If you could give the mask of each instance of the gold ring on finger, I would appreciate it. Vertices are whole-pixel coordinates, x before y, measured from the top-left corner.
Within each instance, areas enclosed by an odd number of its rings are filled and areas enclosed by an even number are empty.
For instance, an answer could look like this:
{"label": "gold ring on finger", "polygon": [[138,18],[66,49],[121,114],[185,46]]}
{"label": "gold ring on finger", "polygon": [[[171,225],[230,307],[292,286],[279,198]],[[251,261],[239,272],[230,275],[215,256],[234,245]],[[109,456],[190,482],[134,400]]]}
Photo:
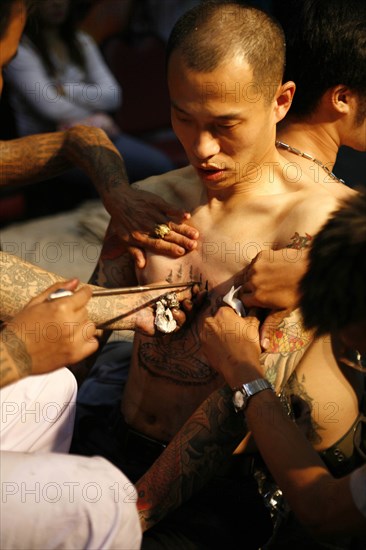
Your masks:
{"label": "gold ring on finger", "polygon": [[155,226],[154,230],[154,234],[156,238],[164,239],[170,232],[171,230],[167,224],[159,224]]}

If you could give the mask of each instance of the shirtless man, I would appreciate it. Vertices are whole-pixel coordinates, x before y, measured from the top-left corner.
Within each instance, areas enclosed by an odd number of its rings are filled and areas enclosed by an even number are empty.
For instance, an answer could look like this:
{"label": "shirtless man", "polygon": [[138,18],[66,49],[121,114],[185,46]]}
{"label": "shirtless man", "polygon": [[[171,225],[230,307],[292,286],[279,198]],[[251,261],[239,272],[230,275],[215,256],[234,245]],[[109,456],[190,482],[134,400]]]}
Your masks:
{"label": "shirtless man", "polygon": [[[366,3],[352,0],[346,4],[341,0],[294,0],[290,3],[274,2],[274,12],[284,29],[286,38],[286,57],[285,80],[293,80],[296,84],[296,91],[289,113],[277,129],[277,139],[306,154],[307,159],[281,147],[280,151],[287,161],[294,164],[299,172],[308,174],[315,183],[327,187],[338,198],[349,198],[357,193],[353,190],[328,174],[333,171],[340,146],[347,146],[359,151],[366,151],[366,65],[364,44],[366,37]],[[298,302],[297,283],[306,270],[307,264],[305,254],[300,262],[278,251],[270,255],[264,250],[255,260],[245,274],[243,302],[248,307],[257,306],[269,308],[283,308],[292,307]]]}
{"label": "shirtless man", "polygon": [[[159,178],[149,178],[140,188],[148,187],[174,204],[181,204],[192,213],[191,223],[200,233],[197,249],[178,261],[148,254],[146,268],[135,273],[140,283],[153,282],[162,279],[177,281],[200,277],[210,280],[210,299],[213,304],[240,281],[241,271],[261,249],[300,248],[307,245],[337,203],[333,195],[304,174],[300,181],[284,167],[287,163],[275,147],[276,125],[287,114],[295,88],[292,82],[282,84],[284,45],[283,33],[270,18],[255,9],[233,4],[206,4],[193,9],[180,19],[173,31],[168,46],[168,81],[172,105],[173,126],[192,165]],[[197,320],[177,335],[149,338],[136,334],[130,373],[122,396],[121,411],[125,422],[136,431],[159,442],[168,442],[206,396],[223,384],[222,378],[211,368],[200,347]],[[303,332],[296,316],[283,327],[283,335],[262,358],[263,373],[280,389],[298,364],[299,377],[293,383],[292,391],[308,401],[320,404],[314,412],[311,437],[318,449],[327,448],[343,435],[355,421],[358,411],[357,399],[351,387],[338,371],[327,340],[311,341],[311,336]],[[99,284],[127,284],[127,260],[116,251],[102,258],[98,275]],[[329,390],[325,404],[323,398],[324,379]],[[336,422],[329,423],[329,414]],[[325,406],[331,402],[331,410]]]}

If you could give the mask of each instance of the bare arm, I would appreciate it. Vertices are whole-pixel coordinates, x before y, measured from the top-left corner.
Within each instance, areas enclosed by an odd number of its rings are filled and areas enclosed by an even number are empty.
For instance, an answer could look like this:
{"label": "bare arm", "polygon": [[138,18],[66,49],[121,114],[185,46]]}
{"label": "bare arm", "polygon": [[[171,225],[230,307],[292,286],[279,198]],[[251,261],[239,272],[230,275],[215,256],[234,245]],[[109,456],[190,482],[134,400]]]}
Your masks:
{"label": "bare arm", "polygon": [[[232,391],[226,386],[211,395],[186,422],[151,468],[137,483],[139,499],[138,504],[143,529],[150,528],[167,514],[189,499],[197,490],[210,480],[225,459],[235,451],[240,453],[246,451],[249,438],[247,426],[236,413],[232,401]],[[222,329],[218,330],[216,317],[211,318],[207,308],[206,315],[202,315],[199,338],[203,349],[211,366],[225,375],[224,369],[235,372],[237,364],[241,364],[245,352],[250,359],[257,359],[260,352],[258,340],[257,319],[249,318],[249,323],[243,331],[238,329],[237,322],[240,318],[231,310],[234,316]],[[271,345],[278,352],[264,353],[260,355],[260,375],[273,379],[277,385],[282,386],[290,375],[294,366],[301,360],[306,349],[305,344],[291,355],[284,349],[281,353],[275,338]],[[228,347],[228,343],[239,340],[236,356]],[[255,349],[246,348],[246,337],[250,343],[253,337],[257,340]],[[289,326],[283,325],[283,332],[291,331],[292,321]],[[280,373],[276,379],[275,375],[277,365]],[[292,357],[291,365],[287,366],[287,360]]]}
{"label": "bare arm", "polygon": [[[283,412],[282,406],[274,393],[267,390],[258,394],[251,399],[245,415],[259,450],[263,458],[276,481],[283,491],[284,495],[298,519],[310,530],[316,535],[323,535],[341,533],[366,533],[366,520],[357,509],[352,498],[350,487],[350,476],[338,479],[333,478],[308,441],[297,427]],[[251,375],[248,367],[246,378],[242,378],[242,383],[246,380],[253,379],[257,370],[255,365]]]}
{"label": "bare arm", "polygon": [[[265,390],[252,397],[245,412],[246,420],[260,452],[272,474],[281,488],[292,509],[302,523],[317,535],[324,535],[334,533],[359,533],[366,532],[366,521],[354,504],[349,486],[350,476],[335,480],[310,444],[300,431],[284,412],[280,401],[271,390]],[[238,323],[238,317],[229,307],[219,309],[215,317],[209,320],[209,346],[212,362],[219,368],[232,388],[264,376],[259,359],[259,341],[258,324],[255,337],[255,326],[253,318],[240,319],[241,329],[240,333],[248,336],[245,346],[233,338],[223,338],[223,326],[229,326],[230,322]],[[224,354],[232,361],[221,361]],[[220,351],[217,355],[217,342],[220,342]],[[247,329],[250,328],[250,337]]]}

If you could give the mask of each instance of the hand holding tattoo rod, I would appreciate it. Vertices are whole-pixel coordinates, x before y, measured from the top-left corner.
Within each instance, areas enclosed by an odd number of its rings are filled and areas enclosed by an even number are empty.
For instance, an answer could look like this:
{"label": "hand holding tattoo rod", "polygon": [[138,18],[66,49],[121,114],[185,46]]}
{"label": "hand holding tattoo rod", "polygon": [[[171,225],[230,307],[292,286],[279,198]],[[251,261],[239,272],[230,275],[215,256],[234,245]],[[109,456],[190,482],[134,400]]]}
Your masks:
{"label": "hand holding tattoo rod", "polygon": [[[162,294],[160,293],[154,298],[150,298],[148,302],[143,302],[139,305],[135,305],[134,310],[129,309],[121,314],[120,318],[130,315],[134,313],[142,315],[142,325],[136,323],[135,330],[139,329],[148,334],[153,333],[155,329],[163,333],[169,333],[179,329],[186,320],[186,314],[190,314],[193,309],[193,303],[185,297],[181,297],[180,301],[175,292]],[[204,291],[200,291],[202,283],[201,279],[198,281],[189,281],[181,283],[167,283],[109,289],[107,288],[93,290],[92,297],[107,296],[130,295],[138,293],[153,292],[157,290],[184,289],[191,289],[192,294],[195,295],[196,306],[202,302],[203,298],[207,291],[208,282],[206,282],[206,286]],[[48,300],[53,300],[72,295],[70,291],[61,288],[48,296]],[[148,319],[149,313],[153,313],[152,307],[154,307],[155,318],[153,323]],[[182,310],[179,309],[182,304]]]}
{"label": "hand holding tattoo rod", "polygon": [[[73,364],[94,353],[98,347],[95,324],[89,318],[86,306],[90,299],[92,292],[90,288],[85,286],[76,291],[79,282],[77,278],[56,283],[29,302],[11,321],[6,323],[1,332],[1,386],[8,384],[29,375],[50,372],[66,365]],[[49,300],[50,294],[61,297],[61,289],[63,293],[63,300]]]}

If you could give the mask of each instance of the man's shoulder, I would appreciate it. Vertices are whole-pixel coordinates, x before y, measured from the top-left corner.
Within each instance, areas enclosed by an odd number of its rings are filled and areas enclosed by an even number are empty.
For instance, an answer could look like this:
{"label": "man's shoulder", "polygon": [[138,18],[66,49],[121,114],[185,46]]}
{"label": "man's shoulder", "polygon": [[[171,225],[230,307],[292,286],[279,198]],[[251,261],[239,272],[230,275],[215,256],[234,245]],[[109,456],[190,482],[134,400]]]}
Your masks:
{"label": "man's shoulder", "polygon": [[[301,186],[290,193],[287,193],[278,210],[278,216],[283,222],[278,224],[277,235],[278,241],[287,247],[291,242],[291,247],[297,247],[297,239],[304,240],[305,246],[320,229],[332,213],[339,208],[341,203],[332,193],[318,185],[311,185],[307,186]],[[296,239],[296,243],[292,243],[292,239]]]}
{"label": "man's shoulder", "polygon": [[202,185],[192,165],[188,166],[150,177],[131,184],[135,188],[150,191],[160,196],[169,202],[176,205],[191,209],[196,206],[201,195]]}

